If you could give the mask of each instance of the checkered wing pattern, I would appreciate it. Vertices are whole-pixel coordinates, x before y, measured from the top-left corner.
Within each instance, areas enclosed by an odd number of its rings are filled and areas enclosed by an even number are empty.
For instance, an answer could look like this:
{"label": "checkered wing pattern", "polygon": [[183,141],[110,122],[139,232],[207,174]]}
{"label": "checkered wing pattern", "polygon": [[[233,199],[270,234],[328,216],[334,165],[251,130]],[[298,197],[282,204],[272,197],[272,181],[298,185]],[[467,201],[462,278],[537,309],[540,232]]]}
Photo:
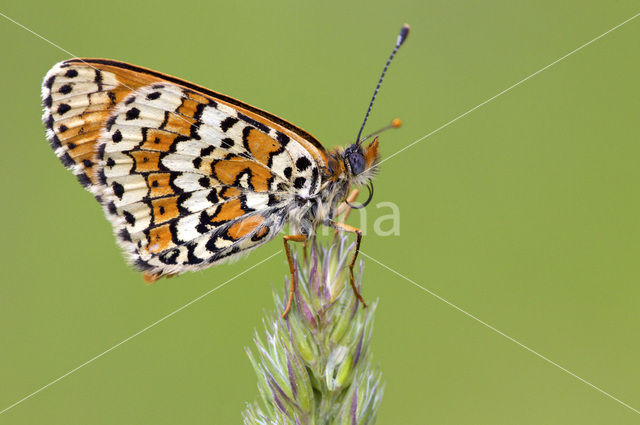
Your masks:
{"label": "checkered wing pattern", "polygon": [[179,79],[125,63],[99,59],[73,59],[55,65],[45,78],[43,86],[44,121],[52,148],[63,163],[100,202],[113,226],[118,240],[132,262],[150,278],[203,268],[246,252],[272,239],[284,226],[289,211],[299,196],[313,196],[319,189],[322,169],[326,160],[324,149],[311,135],[279,118],[233,99]]}

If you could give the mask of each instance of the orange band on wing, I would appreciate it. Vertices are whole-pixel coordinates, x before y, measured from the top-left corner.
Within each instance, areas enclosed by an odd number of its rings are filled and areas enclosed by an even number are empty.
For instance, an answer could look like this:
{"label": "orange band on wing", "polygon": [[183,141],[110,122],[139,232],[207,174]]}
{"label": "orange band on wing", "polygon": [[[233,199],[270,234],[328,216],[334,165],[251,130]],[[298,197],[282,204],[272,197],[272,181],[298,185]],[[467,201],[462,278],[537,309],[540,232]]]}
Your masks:
{"label": "orange band on wing", "polygon": [[259,215],[254,215],[241,220],[234,224],[228,229],[227,234],[234,239],[239,239],[249,234],[255,230],[259,226],[264,222],[264,218]]}
{"label": "orange band on wing", "polygon": [[247,139],[249,151],[258,161],[265,165],[269,164],[270,155],[275,152],[281,149],[281,144],[269,136],[253,128],[249,133]]}

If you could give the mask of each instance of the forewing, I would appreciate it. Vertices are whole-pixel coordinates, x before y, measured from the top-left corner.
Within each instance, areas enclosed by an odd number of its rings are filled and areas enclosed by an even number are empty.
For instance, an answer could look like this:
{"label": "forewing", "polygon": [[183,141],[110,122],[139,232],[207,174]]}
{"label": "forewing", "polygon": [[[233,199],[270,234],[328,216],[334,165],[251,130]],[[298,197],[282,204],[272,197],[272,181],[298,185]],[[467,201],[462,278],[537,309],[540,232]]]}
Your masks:
{"label": "forewing", "polygon": [[137,266],[155,276],[202,268],[253,248],[271,239],[284,225],[288,209],[297,196],[309,196],[319,189],[319,170],[323,153],[295,132],[269,120],[243,104],[236,105],[180,81],[168,81],[170,77],[137,71],[121,66],[73,60],[56,65],[48,74],[43,85],[44,119],[52,147],[63,162],[100,201],[113,225],[120,243]]}

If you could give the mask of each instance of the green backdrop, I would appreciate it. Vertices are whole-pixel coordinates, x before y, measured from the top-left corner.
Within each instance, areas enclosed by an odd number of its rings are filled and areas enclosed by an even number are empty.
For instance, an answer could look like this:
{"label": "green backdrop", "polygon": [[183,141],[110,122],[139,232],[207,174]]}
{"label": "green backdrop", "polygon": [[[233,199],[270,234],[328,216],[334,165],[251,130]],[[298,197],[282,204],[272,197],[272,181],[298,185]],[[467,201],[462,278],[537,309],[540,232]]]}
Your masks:
{"label": "green backdrop", "polygon": [[[389,210],[374,207],[377,202],[394,201],[401,210],[401,235],[384,237],[368,232],[362,251],[640,410],[639,215],[640,18],[625,25],[384,163],[368,218],[370,223]],[[402,23],[411,23],[412,33],[390,70],[370,121],[370,130],[399,115],[406,125],[381,137],[382,154],[388,156],[639,12],[638,1],[466,1],[322,2],[322,6],[289,2],[94,2],[62,1],[36,3],[3,1],[0,11],[78,56],[115,58],[177,75],[276,113],[312,132],[328,147],[354,138],[376,80]],[[40,81],[49,68],[69,55],[0,16],[2,152],[0,156],[0,183],[2,190],[0,264],[0,411],[282,248],[275,240],[241,261],[147,286],[123,261],[101,209],[51,153],[40,120]],[[381,298],[372,348],[387,383],[378,424],[637,424],[639,415],[371,261],[366,261],[364,294],[368,299]],[[244,352],[265,309],[272,309],[271,290],[282,285],[287,266],[281,254],[0,415],[0,424],[238,424],[245,403],[257,397],[255,378]]]}

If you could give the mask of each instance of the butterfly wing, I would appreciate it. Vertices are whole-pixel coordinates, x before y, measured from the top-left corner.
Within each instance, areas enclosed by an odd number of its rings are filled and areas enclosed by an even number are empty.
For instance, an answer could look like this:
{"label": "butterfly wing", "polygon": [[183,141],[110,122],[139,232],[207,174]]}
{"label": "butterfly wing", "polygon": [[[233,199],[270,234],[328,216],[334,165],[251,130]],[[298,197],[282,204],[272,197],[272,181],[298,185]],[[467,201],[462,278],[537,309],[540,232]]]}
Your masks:
{"label": "butterfly wing", "polygon": [[159,276],[203,268],[254,248],[272,239],[283,227],[297,196],[311,196],[319,190],[321,169],[326,163],[325,151],[317,140],[302,130],[277,117],[233,99],[176,78],[120,62],[97,59],[74,59],[57,64],[46,76],[43,86],[44,119],[50,144],[63,163],[102,204],[120,243],[133,263],[151,276]]}

